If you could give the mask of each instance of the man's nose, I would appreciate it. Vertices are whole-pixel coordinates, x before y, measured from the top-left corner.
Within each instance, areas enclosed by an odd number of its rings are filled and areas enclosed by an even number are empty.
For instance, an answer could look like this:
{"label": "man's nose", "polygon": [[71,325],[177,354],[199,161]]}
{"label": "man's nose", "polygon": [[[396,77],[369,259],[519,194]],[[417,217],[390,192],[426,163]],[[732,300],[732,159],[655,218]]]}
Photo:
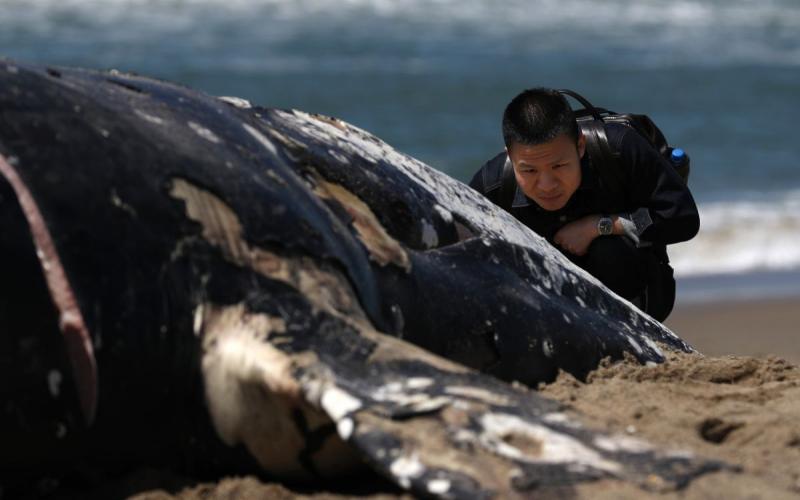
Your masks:
{"label": "man's nose", "polygon": [[557,187],[558,183],[556,176],[549,172],[542,172],[539,176],[537,184],[537,188],[542,191],[546,192],[554,190]]}

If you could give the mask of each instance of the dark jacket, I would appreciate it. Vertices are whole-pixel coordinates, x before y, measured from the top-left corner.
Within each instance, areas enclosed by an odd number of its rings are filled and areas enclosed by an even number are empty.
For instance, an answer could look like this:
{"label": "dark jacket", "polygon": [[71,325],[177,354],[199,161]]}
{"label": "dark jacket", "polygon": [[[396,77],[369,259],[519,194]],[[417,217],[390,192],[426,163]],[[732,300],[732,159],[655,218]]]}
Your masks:
{"label": "dark jacket", "polygon": [[[581,161],[582,182],[565,207],[556,211],[545,211],[517,187],[510,213],[526,225],[552,243],[555,233],[567,223],[590,214],[618,215],[628,220],[631,231],[627,234],[641,247],[651,246],[666,261],[665,245],[688,240],[695,236],[699,228],[699,216],[694,199],[683,180],[674,169],[648,142],[632,129],[620,124],[607,124],[606,133],[612,150],[617,157],[625,182],[625,194],[612,194],[603,187],[602,179],[597,173],[587,152]],[[499,204],[503,166],[507,156],[504,151],[484,164],[468,184],[494,202]]]}

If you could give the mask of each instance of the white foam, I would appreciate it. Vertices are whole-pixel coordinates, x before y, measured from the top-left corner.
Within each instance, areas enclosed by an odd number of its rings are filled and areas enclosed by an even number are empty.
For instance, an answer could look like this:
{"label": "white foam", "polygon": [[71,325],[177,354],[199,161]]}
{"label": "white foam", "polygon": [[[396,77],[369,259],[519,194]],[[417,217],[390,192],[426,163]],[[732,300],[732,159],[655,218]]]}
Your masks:
{"label": "white foam", "polygon": [[741,199],[734,201],[723,201],[699,205],[701,229],[697,237],[688,242],[670,246],[669,251],[672,264],[678,276],[738,273],[751,271],[792,269],[800,267],[800,191],[790,191],[752,199]]}
{"label": "white foam", "polygon": [[[578,46],[588,36],[604,47],[622,46],[639,48],[629,59],[632,65],[685,64],[700,61],[704,64],[744,63],[800,65],[800,49],[794,41],[800,29],[800,4],[794,0],[752,1],[654,0],[632,4],[623,0],[541,0],[534,5],[526,0],[489,1],[483,0],[194,0],[155,2],[151,0],[6,0],[0,3],[0,33],[17,26],[46,37],[61,34],[73,38],[79,29],[93,32],[97,37],[118,42],[137,42],[150,35],[190,34],[201,47],[214,47],[221,35],[228,36],[232,26],[262,48],[256,57],[246,55],[218,62],[230,65],[279,65],[284,70],[310,67],[304,58],[283,55],[286,41],[320,31],[350,34],[356,37],[384,37],[419,42],[418,33],[426,32],[426,43],[457,39],[470,40],[486,38],[485,50],[548,51]],[[336,67],[407,63],[406,69],[413,72],[416,63],[360,54],[341,58],[334,55]],[[535,38],[536,44],[520,43]]]}
{"label": "white foam", "polygon": [[334,19],[359,14],[391,19],[415,19],[433,21],[466,22],[513,27],[526,25],[530,28],[571,24],[577,27],[611,25],[624,29],[628,27],[657,27],[661,25],[677,24],[691,28],[730,25],[752,28],[771,23],[778,27],[789,24],[795,26],[800,25],[800,15],[793,0],[758,2],[750,0],[730,0],[723,2],[710,2],[706,0],[655,0],[634,4],[621,0],[540,0],[533,9],[528,0],[507,0],[503,3],[486,0],[191,0],[155,2],[151,0],[7,0],[2,3],[9,9],[27,7],[31,12],[68,11],[101,14],[146,11],[177,14],[185,12],[203,12],[210,8],[217,16],[249,15],[264,11],[273,13],[279,21],[326,17]]}

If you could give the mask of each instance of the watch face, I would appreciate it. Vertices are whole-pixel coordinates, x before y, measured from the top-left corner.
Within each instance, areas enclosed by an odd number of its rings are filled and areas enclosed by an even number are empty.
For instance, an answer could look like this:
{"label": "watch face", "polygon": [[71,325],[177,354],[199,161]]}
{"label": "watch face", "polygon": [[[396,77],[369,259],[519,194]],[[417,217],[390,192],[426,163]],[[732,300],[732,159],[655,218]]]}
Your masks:
{"label": "watch face", "polygon": [[601,235],[608,235],[612,234],[613,230],[613,222],[611,218],[604,217],[599,220],[598,225],[598,230]]}

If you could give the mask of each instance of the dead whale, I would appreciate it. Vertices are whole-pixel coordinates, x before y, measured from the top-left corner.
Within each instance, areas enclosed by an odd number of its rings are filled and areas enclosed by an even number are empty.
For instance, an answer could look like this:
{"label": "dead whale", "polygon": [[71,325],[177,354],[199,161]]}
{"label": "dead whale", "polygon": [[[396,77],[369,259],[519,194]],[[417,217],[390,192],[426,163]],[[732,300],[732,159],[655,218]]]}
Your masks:
{"label": "dead whale", "polygon": [[551,379],[562,369],[582,378],[605,357],[619,358],[628,353],[644,363],[662,361],[661,348],[692,350],[689,346],[565,260],[544,241],[460,183],[395,150],[373,136],[339,120],[294,111],[254,108],[239,100],[218,99],[175,85],[137,76],[65,68],[51,69],[0,61],[0,324],[0,469],[4,483],[69,464],[100,463],[114,468],[137,462],[216,474],[260,470],[276,478],[305,479],[343,475],[364,463],[415,494],[454,498],[525,497],[532,492],[565,494],[575,483],[601,479],[629,481],[650,489],[679,488],[698,475],[723,466],[682,453],[662,452],[638,440],[601,433],[563,413],[560,407],[510,380],[532,385]]}

